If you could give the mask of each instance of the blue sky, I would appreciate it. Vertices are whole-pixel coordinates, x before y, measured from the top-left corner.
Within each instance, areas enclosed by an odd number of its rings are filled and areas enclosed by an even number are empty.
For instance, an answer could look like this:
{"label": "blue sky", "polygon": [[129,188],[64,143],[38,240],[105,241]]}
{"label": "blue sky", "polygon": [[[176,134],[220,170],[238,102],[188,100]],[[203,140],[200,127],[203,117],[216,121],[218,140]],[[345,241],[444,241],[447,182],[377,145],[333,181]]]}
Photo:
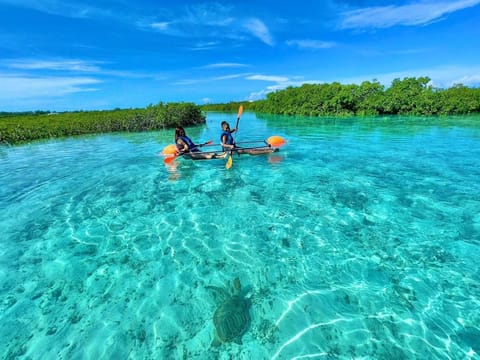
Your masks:
{"label": "blue sky", "polygon": [[142,107],[160,102],[193,102],[198,103],[258,100],[269,92],[304,83],[359,83],[375,79],[388,86],[394,78],[412,76],[429,76],[436,87],[449,87],[456,83],[480,87],[480,0],[358,1],[227,1],[81,0],[0,0],[0,111],[50,110],[55,111]]}

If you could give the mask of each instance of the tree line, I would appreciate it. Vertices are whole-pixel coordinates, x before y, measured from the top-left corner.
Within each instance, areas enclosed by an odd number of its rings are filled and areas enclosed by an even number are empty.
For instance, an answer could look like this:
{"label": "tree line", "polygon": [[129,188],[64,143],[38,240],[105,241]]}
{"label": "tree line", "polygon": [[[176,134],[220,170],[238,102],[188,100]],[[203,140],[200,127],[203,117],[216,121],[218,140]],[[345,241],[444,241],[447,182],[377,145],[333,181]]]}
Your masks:
{"label": "tree line", "polygon": [[[480,113],[480,89],[467,87],[461,84],[445,89],[436,88],[431,85],[431,79],[427,77],[408,77],[406,78],[393,80],[390,87],[386,88],[377,81],[366,81],[359,85],[354,84],[344,85],[337,82],[320,84],[305,84],[299,87],[291,87],[267,94],[266,99],[252,102],[245,104],[246,109],[260,113],[285,115],[318,116],[409,115],[450,115]],[[203,110],[214,111],[236,111],[240,103],[236,102],[225,104],[210,104],[202,106]]]}
{"label": "tree line", "polygon": [[18,113],[0,112],[0,143],[11,144],[46,138],[121,131],[134,132],[195,125],[205,123],[205,115],[202,111],[216,111],[237,112],[240,105],[244,105],[245,109],[259,113],[266,114],[309,116],[317,116],[424,115],[454,115],[480,113],[480,88],[472,88],[459,84],[446,89],[435,88],[428,77],[408,77],[403,79],[394,79],[388,89],[377,81],[366,81],[359,85],[354,84],[344,85],[337,82],[320,84],[305,84],[299,87],[291,87],[267,94],[266,99],[250,102],[231,102],[224,104],[208,104],[200,106],[190,103],[160,103],[137,109],[118,109],[107,111],[87,111],[56,113],[41,111]]}
{"label": "tree line", "polygon": [[200,107],[192,103],[165,103],[161,102],[156,105],[150,105],[145,108],[133,109],[119,109],[107,111],[87,111],[56,113],[37,112],[17,114],[13,113],[3,113],[0,117],[0,143],[12,144],[40,139],[58,137],[96,133],[119,132],[133,132],[164,129],[179,126],[190,126],[205,123],[206,118]]}

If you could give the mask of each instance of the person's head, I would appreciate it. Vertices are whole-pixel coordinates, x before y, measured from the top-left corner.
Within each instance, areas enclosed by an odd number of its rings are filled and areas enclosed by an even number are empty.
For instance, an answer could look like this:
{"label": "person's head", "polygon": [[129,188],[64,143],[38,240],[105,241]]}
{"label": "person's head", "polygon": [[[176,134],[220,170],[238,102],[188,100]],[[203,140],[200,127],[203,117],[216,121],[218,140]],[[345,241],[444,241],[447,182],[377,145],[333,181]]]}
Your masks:
{"label": "person's head", "polygon": [[185,131],[183,127],[180,126],[176,128],[175,133],[175,139],[176,139],[181,136],[185,136],[186,135]]}
{"label": "person's head", "polygon": [[230,130],[230,126],[228,122],[226,121],[222,121],[221,126],[223,128],[221,129],[225,131]]}

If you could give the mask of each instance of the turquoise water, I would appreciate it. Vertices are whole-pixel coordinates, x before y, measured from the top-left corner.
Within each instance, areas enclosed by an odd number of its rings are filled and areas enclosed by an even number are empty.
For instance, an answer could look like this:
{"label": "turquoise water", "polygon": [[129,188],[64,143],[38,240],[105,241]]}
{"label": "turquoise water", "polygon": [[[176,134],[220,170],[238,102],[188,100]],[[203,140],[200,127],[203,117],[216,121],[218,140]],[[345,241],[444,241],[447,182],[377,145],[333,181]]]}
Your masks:
{"label": "turquoise water", "polygon": [[[278,154],[234,157],[232,169],[225,170],[225,160],[195,161],[180,158],[167,167],[157,153],[172,141],[172,132],[90,136],[0,148],[0,357],[4,359],[318,359],[479,359],[480,349],[480,117],[428,120],[420,118],[374,119],[324,119],[261,117],[246,112],[241,119],[237,141],[266,138],[278,134],[289,141]],[[222,287],[237,277],[242,281],[241,295],[250,305],[250,321],[240,344],[228,342],[218,347],[210,347],[214,334],[213,314],[219,303],[207,286]],[[220,120],[227,119],[234,125],[235,114],[210,113],[205,126],[186,130],[196,141],[218,140]]]}

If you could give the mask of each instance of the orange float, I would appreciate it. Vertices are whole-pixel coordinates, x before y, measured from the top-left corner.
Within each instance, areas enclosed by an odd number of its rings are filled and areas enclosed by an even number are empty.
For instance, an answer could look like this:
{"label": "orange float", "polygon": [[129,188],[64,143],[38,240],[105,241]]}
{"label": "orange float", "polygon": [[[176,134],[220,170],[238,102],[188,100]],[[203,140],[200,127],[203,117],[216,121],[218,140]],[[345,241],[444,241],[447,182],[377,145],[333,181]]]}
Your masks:
{"label": "orange float", "polygon": [[169,156],[176,155],[178,152],[176,145],[172,144],[169,145],[168,145],[162,150],[162,154],[166,156]]}
{"label": "orange float", "polygon": [[280,147],[284,145],[285,144],[285,140],[284,138],[280,136],[275,135],[270,137],[269,137],[266,142],[273,147]]}

